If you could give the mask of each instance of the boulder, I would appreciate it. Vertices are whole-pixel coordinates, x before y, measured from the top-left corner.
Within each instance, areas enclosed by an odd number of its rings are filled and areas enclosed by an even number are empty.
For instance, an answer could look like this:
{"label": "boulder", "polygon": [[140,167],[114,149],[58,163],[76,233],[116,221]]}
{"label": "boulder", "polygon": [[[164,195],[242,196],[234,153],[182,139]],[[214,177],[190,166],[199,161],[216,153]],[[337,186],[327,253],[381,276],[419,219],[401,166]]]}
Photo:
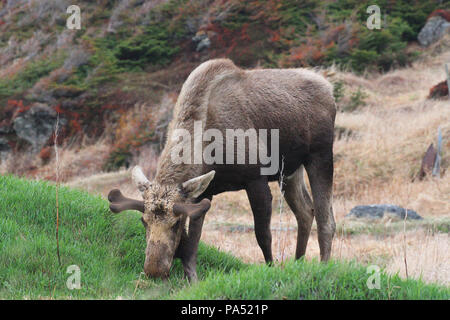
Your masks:
{"label": "boulder", "polygon": [[45,104],[37,103],[32,105],[30,109],[18,115],[13,122],[13,127],[18,137],[30,143],[32,147],[32,152],[35,153],[39,152],[42,147],[48,142],[53,132],[57,117],[57,112]]}
{"label": "boulder", "polygon": [[199,52],[205,49],[207,49],[211,46],[211,42],[206,32],[202,31],[199,31],[192,39],[193,42],[196,43],[196,51]]}
{"label": "boulder", "polygon": [[355,206],[345,217],[352,218],[361,218],[376,219],[380,219],[384,217],[390,217],[403,220],[406,215],[406,209],[407,211],[407,220],[419,220],[424,219],[413,210],[403,208],[399,206],[390,204],[377,204],[375,205],[365,205]]}
{"label": "boulder", "polygon": [[421,45],[426,47],[433,43],[437,42],[439,40],[443,37],[445,33],[450,32],[450,22],[446,21],[443,17],[439,16],[434,16],[427,20],[425,26],[421,30],[418,35],[418,41]]}

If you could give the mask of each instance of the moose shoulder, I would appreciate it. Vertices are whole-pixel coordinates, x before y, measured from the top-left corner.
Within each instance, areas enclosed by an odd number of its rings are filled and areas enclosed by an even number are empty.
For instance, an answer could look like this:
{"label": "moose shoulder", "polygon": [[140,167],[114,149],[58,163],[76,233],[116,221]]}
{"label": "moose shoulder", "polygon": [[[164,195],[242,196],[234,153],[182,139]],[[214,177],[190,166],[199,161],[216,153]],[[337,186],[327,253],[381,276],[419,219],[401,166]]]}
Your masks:
{"label": "moose shoulder", "polygon": [[[167,277],[174,258],[181,258],[187,278],[196,280],[196,266],[197,250],[205,214],[208,210],[213,196],[222,192],[245,189],[253,212],[256,238],[267,263],[272,261],[270,224],[272,196],[268,185],[268,181],[282,181],[285,199],[295,215],[298,225],[296,258],[304,256],[314,216],[317,222],[321,260],[329,260],[335,227],[332,205],[333,154],[332,150],[336,109],[331,86],[322,76],[305,69],[269,69],[243,70],[237,67],[229,59],[218,59],[205,62],[195,69],[184,83],[174,109],[173,119],[169,126],[167,142],[159,160],[155,178],[151,183],[137,166],[132,170],[132,179],[142,194],[143,201],[126,198],[117,190],[111,190],[109,197],[112,212],[118,212],[129,209],[143,212],[142,221],[146,229],[146,257],[143,269],[147,275],[155,277]],[[310,181],[312,195],[311,199],[303,181],[303,168],[305,168]]]}

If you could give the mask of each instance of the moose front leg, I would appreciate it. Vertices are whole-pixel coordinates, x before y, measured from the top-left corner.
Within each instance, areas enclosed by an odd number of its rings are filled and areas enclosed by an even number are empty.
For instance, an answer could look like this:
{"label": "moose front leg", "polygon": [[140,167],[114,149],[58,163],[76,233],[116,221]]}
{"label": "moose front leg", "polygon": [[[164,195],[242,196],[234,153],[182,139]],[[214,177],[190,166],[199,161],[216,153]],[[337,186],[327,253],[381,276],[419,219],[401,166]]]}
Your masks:
{"label": "moose front leg", "polygon": [[271,244],[272,242],[270,227],[271,216],[272,212],[272,197],[268,182],[264,176],[259,179],[248,183],[246,190],[253,214],[254,218],[255,236],[256,234],[257,241],[263,253],[266,263],[270,263],[273,261]]}
{"label": "moose front leg", "polygon": [[194,282],[198,279],[196,271],[198,247],[201,235],[204,219],[204,215],[196,219],[189,219],[189,229],[187,233],[182,236],[179,247],[177,251],[177,256],[181,259],[183,266],[185,275],[190,282]]}

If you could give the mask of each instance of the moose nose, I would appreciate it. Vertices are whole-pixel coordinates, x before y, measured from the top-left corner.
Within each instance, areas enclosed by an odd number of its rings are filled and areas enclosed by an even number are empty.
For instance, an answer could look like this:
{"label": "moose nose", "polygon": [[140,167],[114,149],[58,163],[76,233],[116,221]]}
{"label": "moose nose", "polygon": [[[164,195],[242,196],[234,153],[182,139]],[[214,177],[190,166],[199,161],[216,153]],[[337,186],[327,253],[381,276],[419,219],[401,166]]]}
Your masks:
{"label": "moose nose", "polygon": [[169,274],[170,266],[167,264],[147,263],[144,266],[144,270],[145,274],[149,277],[156,278],[167,278]]}
{"label": "moose nose", "polygon": [[144,271],[147,276],[155,278],[166,278],[168,277],[172,262],[171,255],[167,245],[161,241],[153,241],[151,240],[147,242],[146,255],[144,266]]}
{"label": "moose nose", "polygon": [[170,270],[171,264],[169,260],[165,255],[161,254],[162,252],[153,246],[153,250],[148,250],[147,253],[144,265],[144,271],[147,276],[155,278],[167,278]]}

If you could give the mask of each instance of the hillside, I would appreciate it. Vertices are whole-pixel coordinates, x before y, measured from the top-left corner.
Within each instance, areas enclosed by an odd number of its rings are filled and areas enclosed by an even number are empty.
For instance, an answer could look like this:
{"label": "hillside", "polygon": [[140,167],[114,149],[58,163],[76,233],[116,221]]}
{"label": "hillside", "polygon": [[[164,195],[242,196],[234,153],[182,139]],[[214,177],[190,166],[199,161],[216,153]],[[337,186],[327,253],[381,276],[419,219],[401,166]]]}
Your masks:
{"label": "hillside", "polygon": [[[61,265],[58,265],[55,234],[56,188],[49,183],[24,180],[6,176],[0,178],[0,211],[2,215],[0,222],[0,299],[58,299],[62,298],[129,299],[287,299],[449,299],[450,290],[442,286],[426,284],[416,280],[403,280],[397,276],[390,277],[381,272],[380,285],[389,286],[392,290],[369,290],[366,284],[368,277],[365,267],[353,262],[332,262],[325,264],[314,261],[289,261],[282,265],[273,267],[257,264],[246,264],[231,256],[204,244],[200,246],[198,269],[200,281],[190,286],[182,277],[181,263],[176,263],[168,281],[152,280],[141,275],[144,258],[145,232],[136,212],[128,212],[115,217],[109,212],[107,201],[82,191],[65,188],[59,188],[60,209],[60,222],[59,226]],[[65,284],[70,275],[66,271],[69,265],[79,266],[81,289],[69,290]]]}
{"label": "hillside", "polygon": [[[79,1],[82,26],[81,30],[69,30],[66,26],[68,1],[54,0],[21,1],[2,1],[0,5],[0,159],[12,158],[12,165],[5,171],[53,179],[54,175],[41,170],[41,166],[53,160],[55,155],[52,147],[55,142],[54,127],[58,114],[60,118],[57,144],[64,147],[81,148],[95,144],[100,148],[98,154],[87,148],[86,155],[77,160],[84,164],[63,171],[63,179],[96,173],[100,170],[114,170],[132,164],[150,147],[156,154],[160,151],[171,110],[182,83],[195,66],[208,59],[227,56],[241,67],[328,67],[333,65],[357,73],[377,73],[408,66],[420,56],[423,50],[414,44],[418,34],[429,16],[450,8],[448,3],[436,1],[360,1],[352,0],[330,1],[261,1],[167,0]],[[370,30],[365,26],[368,16],[366,9],[369,4],[378,4],[385,16],[382,29]],[[437,83],[426,83],[427,89]]]}

